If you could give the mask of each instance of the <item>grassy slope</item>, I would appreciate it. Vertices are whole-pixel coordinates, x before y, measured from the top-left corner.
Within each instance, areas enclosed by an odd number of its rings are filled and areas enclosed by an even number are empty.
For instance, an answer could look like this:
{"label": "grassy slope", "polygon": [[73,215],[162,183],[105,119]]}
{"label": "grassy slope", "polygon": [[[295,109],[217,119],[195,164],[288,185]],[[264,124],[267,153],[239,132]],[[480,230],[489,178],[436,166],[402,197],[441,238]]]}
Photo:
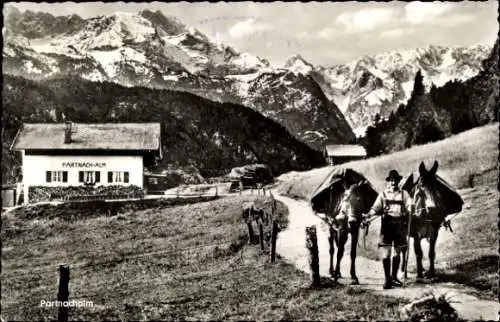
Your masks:
{"label": "grassy slope", "polygon": [[[458,188],[465,203],[463,211],[451,221],[454,233],[441,230],[436,249],[436,262],[442,280],[461,282],[486,291],[481,294],[489,298],[495,297],[498,291],[498,277],[497,273],[498,257],[498,191],[496,186],[498,178],[498,123],[474,129],[432,144],[419,146],[392,154],[366,160],[347,163],[342,166],[350,167],[363,173],[374,185],[379,192],[384,186],[384,179],[390,169],[394,168],[404,175],[417,169],[420,162],[424,161],[429,168],[435,159],[439,162],[438,174]],[[308,198],[313,189],[318,185],[329,172],[330,168],[326,167],[304,172],[294,172],[279,177],[280,185],[276,188],[281,192],[297,198]],[[366,239],[367,249],[359,248],[359,254],[377,260],[377,244],[379,220],[375,220]],[[474,175],[474,188],[468,187],[469,175]],[[410,271],[415,256],[412,252],[410,260]],[[428,255],[424,255],[424,266]],[[424,249],[427,243],[423,241]]]}
{"label": "grassy slope", "polygon": [[[177,320],[181,319],[202,320],[248,319],[252,320],[305,319],[332,320],[385,319],[399,319],[398,310],[405,301],[373,295],[357,288],[343,287],[333,290],[327,287],[314,291],[309,288],[310,278],[279,259],[271,266],[268,255],[261,254],[256,245],[247,245],[246,226],[241,217],[241,203],[253,197],[244,196],[175,207],[158,207],[144,210],[126,211],[115,216],[89,216],[79,219],[60,218],[20,217],[13,213],[4,214],[2,229],[3,252],[2,283],[2,317],[8,320],[29,320],[56,319],[57,308],[40,308],[40,300],[56,300],[58,274],[56,265],[61,262],[84,263],[71,266],[70,299],[81,299],[94,302],[93,308],[70,308],[70,319],[89,320],[115,319],[134,320]],[[280,227],[286,226],[286,208],[279,203]],[[218,249],[199,245],[222,244]],[[190,251],[166,252],[191,247]]]}
{"label": "grassy slope", "polygon": [[[470,130],[444,140],[421,146],[416,146],[406,150],[365,160],[350,162],[342,165],[356,170],[365,175],[378,191],[382,190],[385,184],[384,179],[391,168],[397,169],[402,175],[406,175],[413,171],[417,171],[420,162],[424,161],[428,169],[436,159],[439,163],[438,174],[458,189],[468,187],[468,179],[470,174],[475,175],[477,183],[488,182],[496,182],[497,178],[499,124],[495,123],[490,125]],[[308,171],[300,172],[291,172],[281,176],[277,179],[282,181],[278,188],[280,192],[300,198],[308,198],[310,194],[331,170],[329,166]]]}

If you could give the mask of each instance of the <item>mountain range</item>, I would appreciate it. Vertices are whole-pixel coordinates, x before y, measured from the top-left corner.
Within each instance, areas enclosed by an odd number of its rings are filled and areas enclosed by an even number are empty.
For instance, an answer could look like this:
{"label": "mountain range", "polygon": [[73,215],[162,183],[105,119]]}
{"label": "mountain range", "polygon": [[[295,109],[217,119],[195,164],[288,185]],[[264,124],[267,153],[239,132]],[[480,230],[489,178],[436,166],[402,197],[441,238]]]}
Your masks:
{"label": "mountain range", "polygon": [[267,60],[220,43],[171,16],[166,16],[159,11],[144,10],[135,14],[118,12],[112,15],[83,19],[77,15],[55,17],[47,13],[27,11],[23,13],[11,6],[6,7],[5,24],[4,72],[33,79],[77,74],[83,78],[94,81],[111,81],[127,86],[142,86],[187,91],[216,101],[239,103],[250,107],[285,126],[293,135],[317,149],[328,143],[348,143],[355,139],[354,132],[360,136],[378,113],[383,119],[409,99],[415,74],[419,69],[423,73],[427,88],[444,85],[449,79],[464,81],[478,74],[481,68],[481,62],[491,53],[491,47],[484,45],[454,48],[438,46],[389,52],[371,56],[364,56],[349,63],[332,66],[313,65],[299,55],[291,56],[282,67],[272,66]]}
{"label": "mountain range", "polygon": [[[365,137],[360,141],[366,148],[369,156],[389,153],[408,148],[417,144],[423,144],[441,139],[479,126],[498,121],[498,112],[500,108],[500,61],[500,39],[497,38],[490,55],[481,62],[481,68],[479,73],[466,81],[449,81],[440,87],[434,85],[427,91],[425,84],[425,77],[422,72],[418,71],[415,78],[410,98],[406,104],[401,104],[388,118],[379,120],[367,128]],[[482,162],[479,155],[477,161]]]}
{"label": "mountain range", "polygon": [[491,52],[491,47],[484,45],[476,45],[468,47],[454,47],[432,46],[410,50],[392,51],[371,56],[364,56],[349,63],[330,67],[314,66],[298,55],[291,57],[283,66],[295,72],[313,76],[329,99],[334,101],[346,117],[349,123],[358,135],[362,134],[365,128],[373,122],[374,117],[378,114],[383,118],[387,118],[399,105],[407,102],[410,97],[416,72],[420,70],[424,78],[425,86],[428,90],[434,85],[439,87],[451,80],[466,81],[481,72],[481,62],[488,57]]}
{"label": "mountain range", "polygon": [[270,66],[269,62],[248,53],[240,53],[231,47],[216,42],[195,29],[182,24],[178,19],[164,15],[158,11],[145,10],[136,14],[121,13],[84,19],[75,16],[55,17],[48,14],[28,12],[22,13],[10,6],[6,13],[4,37],[4,74],[16,75],[31,79],[48,79],[61,76],[76,75],[92,81],[110,81],[126,86],[141,86],[189,92],[219,102],[231,102],[248,106],[285,126],[294,136],[319,150],[325,142],[334,143],[347,143],[355,140],[355,136],[343,115],[334,103],[326,97],[318,84],[308,75],[298,75],[286,69],[278,69]]}

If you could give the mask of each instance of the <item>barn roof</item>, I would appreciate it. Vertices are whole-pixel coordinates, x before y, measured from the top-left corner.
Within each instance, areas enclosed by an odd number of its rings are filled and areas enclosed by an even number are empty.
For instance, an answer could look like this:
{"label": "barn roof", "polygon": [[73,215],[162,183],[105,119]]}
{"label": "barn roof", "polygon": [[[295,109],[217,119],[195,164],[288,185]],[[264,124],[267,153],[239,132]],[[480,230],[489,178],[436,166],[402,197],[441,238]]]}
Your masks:
{"label": "barn roof", "polygon": [[325,147],[327,156],[336,156],[340,157],[347,156],[358,156],[363,157],[367,155],[366,151],[364,147],[360,145],[326,145]]}
{"label": "barn roof", "polygon": [[98,124],[72,123],[71,143],[64,143],[66,123],[25,123],[18,132],[11,146],[11,150],[104,150],[160,150],[160,142],[161,128],[160,123],[102,123]]}

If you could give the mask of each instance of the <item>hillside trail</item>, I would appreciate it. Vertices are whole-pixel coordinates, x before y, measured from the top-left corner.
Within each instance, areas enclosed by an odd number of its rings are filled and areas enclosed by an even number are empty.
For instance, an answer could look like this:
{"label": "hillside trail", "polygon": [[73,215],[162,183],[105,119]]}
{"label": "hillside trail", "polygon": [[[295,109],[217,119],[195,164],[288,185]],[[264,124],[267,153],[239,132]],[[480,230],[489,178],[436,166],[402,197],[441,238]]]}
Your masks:
{"label": "hillside trail", "polygon": [[[356,271],[360,283],[359,287],[371,290],[378,294],[415,300],[421,298],[431,290],[436,296],[446,293],[446,298],[449,298],[460,317],[469,320],[499,320],[500,302],[482,300],[472,295],[473,289],[459,284],[449,283],[415,284],[410,273],[409,280],[405,288],[395,288],[383,291],[384,275],[381,262],[357,256],[356,261]],[[274,196],[289,208],[289,224],[287,229],[279,233],[277,242],[276,251],[281,257],[293,264],[299,269],[310,274],[310,270],[308,262],[308,252],[305,246],[305,226],[316,225],[320,258],[320,276],[329,276],[329,254],[328,235],[321,219],[314,215],[312,210],[307,202],[295,200],[281,195],[273,191]],[[350,258],[349,254],[350,240],[348,240],[341,266],[342,278],[339,283],[350,284]]]}

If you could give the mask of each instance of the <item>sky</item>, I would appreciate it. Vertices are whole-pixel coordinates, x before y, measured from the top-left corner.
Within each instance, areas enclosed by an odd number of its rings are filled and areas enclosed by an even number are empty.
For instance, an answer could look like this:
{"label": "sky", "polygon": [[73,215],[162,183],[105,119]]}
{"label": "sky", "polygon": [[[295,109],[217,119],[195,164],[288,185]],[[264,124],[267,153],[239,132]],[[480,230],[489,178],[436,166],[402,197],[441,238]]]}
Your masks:
{"label": "sky", "polygon": [[21,10],[44,11],[57,16],[77,14],[84,18],[110,14],[118,11],[134,13],[144,9],[159,10],[165,14],[175,16],[184,23],[197,29],[209,36],[233,47],[239,51],[248,52],[268,60],[275,66],[281,66],[289,57],[298,54],[311,63],[329,66],[350,62],[364,55],[370,55],[390,51],[426,47],[430,45],[453,46],[467,46],[477,44],[493,45],[498,35],[498,1],[492,0],[481,2],[471,1],[449,2],[403,2],[399,1],[383,2],[286,2],[259,3],[255,2],[220,2],[216,3],[202,2],[195,3],[183,2],[168,3],[158,2],[141,3],[109,2],[75,2],[42,3],[26,2],[8,3]]}

